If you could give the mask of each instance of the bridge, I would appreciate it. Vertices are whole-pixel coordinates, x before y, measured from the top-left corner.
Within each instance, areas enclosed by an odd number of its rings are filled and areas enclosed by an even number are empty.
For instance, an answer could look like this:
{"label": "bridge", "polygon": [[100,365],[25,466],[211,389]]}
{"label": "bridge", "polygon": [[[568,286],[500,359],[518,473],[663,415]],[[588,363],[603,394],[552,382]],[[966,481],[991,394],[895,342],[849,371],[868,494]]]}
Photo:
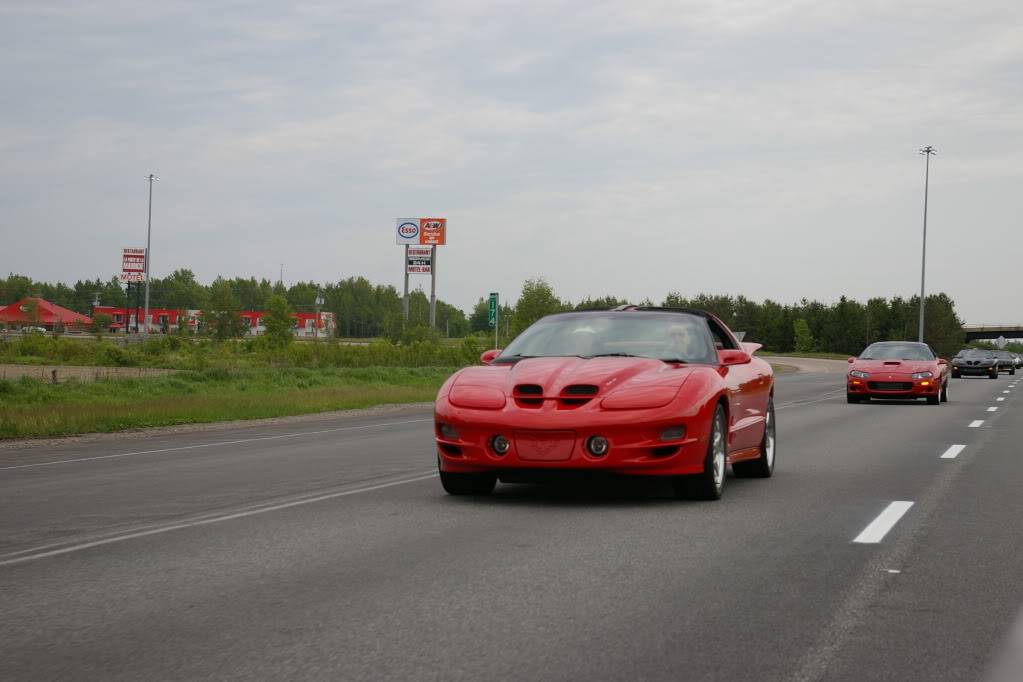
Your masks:
{"label": "bridge", "polygon": [[967,341],[988,340],[995,340],[1003,336],[1006,340],[1018,339],[1023,339],[1023,323],[1009,324],[1000,324],[993,324],[965,325],[963,327]]}

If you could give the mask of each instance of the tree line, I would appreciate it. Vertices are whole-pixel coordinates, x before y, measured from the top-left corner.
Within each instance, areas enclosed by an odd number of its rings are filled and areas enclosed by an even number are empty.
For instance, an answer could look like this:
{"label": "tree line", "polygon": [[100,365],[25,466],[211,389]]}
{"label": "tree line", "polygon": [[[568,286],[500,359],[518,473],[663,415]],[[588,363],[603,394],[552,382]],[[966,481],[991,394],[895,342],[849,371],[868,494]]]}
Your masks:
{"label": "tree line", "polygon": [[[916,339],[919,297],[872,298],[863,303],[844,297],[833,303],[804,299],[791,305],[769,300],[755,301],[743,296],[700,294],[688,297],[674,290],[658,303],[649,299],[630,301],[611,295],[572,302],[559,297],[545,278],[527,279],[517,300],[503,302],[499,314],[499,344],[503,345],[543,315],[572,310],[607,309],[628,303],[702,309],[719,316],[732,330],[746,332],[746,339],[763,344],[766,350],[778,352],[821,352],[855,355],[871,342],[883,340],[911,340]],[[481,296],[468,314],[443,300],[437,301],[437,329],[428,329],[429,297],[422,290],[411,291],[409,323],[404,323],[402,297],[395,286],[373,284],[364,277],[352,277],[329,283],[297,282],[289,286],[253,278],[218,278],[208,285],[200,283],[189,269],[178,269],[166,277],[151,279],[150,307],[220,311],[268,310],[272,296],[280,296],[290,310],[313,311],[317,295],[323,298],[322,310],[334,313],[339,337],[423,341],[442,336],[490,335],[488,300]],[[74,284],[36,282],[27,276],[13,274],[0,281],[0,303],[9,303],[28,296],[37,296],[87,315],[97,295],[102,305],[126,305],[126,292],[119,280],[80,280]],[[953,355],[964,343],[963,327],[951,298],[941,292],[927,297],[925,338],[941,355]],[[230,328],[229,322],[222,322],[220,329]]]}

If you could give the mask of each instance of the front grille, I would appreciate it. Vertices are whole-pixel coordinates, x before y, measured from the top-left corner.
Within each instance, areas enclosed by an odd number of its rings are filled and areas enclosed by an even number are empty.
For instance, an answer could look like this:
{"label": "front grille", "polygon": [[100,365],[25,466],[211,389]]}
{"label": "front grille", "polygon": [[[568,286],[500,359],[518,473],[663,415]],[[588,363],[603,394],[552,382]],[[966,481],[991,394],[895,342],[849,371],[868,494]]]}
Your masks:
{"label": "front grille", "polygon": [[543,390],[541,386],[536,384],[520,384],[515,387],[515,393],[518,395],[542,396]]}
{"label": "front grille", "polygon": [[910,391],[913,387],[912,382],[884,382],[876,381],[867,383],[869,390],[888,391]]}
{"label": "front grille", "polygon": [[596,395],[598,391],[598,387],[595,385],[577,384],[579,385],[568,385],[563,391],[563,395],[580,396],[591,396]]}

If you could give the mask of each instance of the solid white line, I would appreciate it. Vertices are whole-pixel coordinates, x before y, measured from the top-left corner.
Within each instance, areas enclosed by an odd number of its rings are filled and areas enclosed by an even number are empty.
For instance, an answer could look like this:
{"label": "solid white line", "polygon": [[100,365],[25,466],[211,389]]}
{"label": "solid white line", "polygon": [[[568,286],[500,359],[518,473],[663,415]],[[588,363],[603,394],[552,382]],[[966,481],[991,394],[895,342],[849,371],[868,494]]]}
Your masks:
{"label": "solid white line", "polygon": [[893,501],[853,540],[854,543],[869,544],[880,543],[887,534],[909,509],[914,503],[910,501]]}
{"label": "solid white line", "polygon": [[957,444],[949,447],[941,456],[941,458],[946,459],[954,459],[965,449],[966,445],[961,444]]}
{"label": "solid white line", "polygon": [[436,477],[436,472],[426,475],[338,492],[321,495],[259,508],[154,528],[72,545],[58,549],[0,561],[0,567],[80,551],[91,548],[188,528],[213,524],[336,498],[358,494],[425,480]]}
{"label": "solid white line", "polygon": [[998,409],[998,407],[993,406],[987,408],[987,412],[996,412]]}
{"label": "solid white line", "polygon": [[345,431],[394,426],[432,421],[432,419],[417,419],[404,421],[355,426],[342,427],[313,431],[301,432],[217,442],[133,452],[96,456],[0,467],[0,471],[48,466],[60,464],[93,461],[134,456],[139,455],[153,454],[255,442]]}
{"label": "solid white line", "polygon": [[984,421],[985,420],[974,420],[969,424],[969,428],[978,428],[983,425]]}

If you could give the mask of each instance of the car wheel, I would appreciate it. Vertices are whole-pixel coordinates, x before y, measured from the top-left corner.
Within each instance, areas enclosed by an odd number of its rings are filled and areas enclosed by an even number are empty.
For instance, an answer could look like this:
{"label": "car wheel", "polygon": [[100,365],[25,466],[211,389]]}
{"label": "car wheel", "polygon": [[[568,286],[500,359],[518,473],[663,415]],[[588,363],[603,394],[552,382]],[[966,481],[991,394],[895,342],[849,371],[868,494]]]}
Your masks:
{"label": "car wheel", "polygon": [[1011,375],[1015,375],[1016,372],[1015,368],[1011,368],[1009,371],[1010,376]]}
{"label": "car wheel", "polygon": [[961,374],[957,372],[952,372],[952,375],[951,373],[952,378],[960,378],[961,376]]}
{"label": "car wheel", "polygon": [[940,395],[940,402],[948,402],[949,398],[949,392],[948,381],[946,381],[941,390]]}
{"label": "car wheel", "polygon": [[998,379],[999,375],[999,373],[997,369],[995,370],[989,374],[989,378],[992,379]]}
{"label": "car wheel", "polygon": [[851,404],[855,404],[861,402],[861,396],[854,395],[847,393],[847,402]]}
{"label": "car wheel", "polygon": [[448,494],[456,496],[482,496],[490,494],[495,488],[497,480],[496,474],[480,473],[452,473],[439,471],[441,482],[444,489]]}
{"label": "car wheel", "polygon": [[727,462],[727,427],[724,408],[719,404],[715,411],[702,472],[697,474],[675,476],[672,482],[676,497],[683,499],[716,500],[721,498],[723,492]]}
{"label": "car wheel", "polygon": [[775,414],[773,402],[773,397],[769,401],[765,417],[765,428],[760,447],[760,455],[757,459],[734,463],[732,467],[733,473],[738,477],[767,478],[772,476],[775,463],[776,451],[776,437]]}

